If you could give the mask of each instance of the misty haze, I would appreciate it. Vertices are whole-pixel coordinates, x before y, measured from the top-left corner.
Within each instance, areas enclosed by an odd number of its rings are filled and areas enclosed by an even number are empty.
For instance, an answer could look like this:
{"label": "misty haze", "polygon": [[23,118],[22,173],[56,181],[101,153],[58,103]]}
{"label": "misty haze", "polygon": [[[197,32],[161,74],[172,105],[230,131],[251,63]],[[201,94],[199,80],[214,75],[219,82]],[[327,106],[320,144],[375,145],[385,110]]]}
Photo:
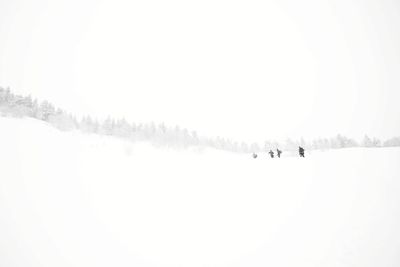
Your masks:
{"label": "misty haze", "polygon": [[142,266],[147,267],[182,266],[339,266],[400,266],[400,104],[400,4],[393,1],[256,1],[182,1],[66,0],[44,1],[0,1],[0,266],[69,266]]}

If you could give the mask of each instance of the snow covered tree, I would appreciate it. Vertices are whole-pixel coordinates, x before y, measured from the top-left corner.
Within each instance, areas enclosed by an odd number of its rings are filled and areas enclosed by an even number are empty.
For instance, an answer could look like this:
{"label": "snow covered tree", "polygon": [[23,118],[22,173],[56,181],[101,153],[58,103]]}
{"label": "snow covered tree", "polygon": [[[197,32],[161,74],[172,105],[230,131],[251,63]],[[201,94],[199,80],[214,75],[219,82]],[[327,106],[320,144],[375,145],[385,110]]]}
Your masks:
{"label": "snow covered tree", "polygon": [[392,138],[391,138],[387,140],[383,143],[383,146],[388,147],[393,147],[400,146],[400,137],[394,137]]}
{"label": "snow covered tree", "polygon": [[109,117],[102,123],[100,131],[100,133],[106,135],[112,135],[114,130],[115,123],[114,120]]}
{"label": "snow covered tree", "polygon": [[250,150],[253,152],[259,152],[261,151],[260,146],[256,143],[252,143],[250,147]]}
{"label": "snow covered tree", "polygon": [[50,115],[54,115],[55,114],[55,110],[54,106],[47,101],[45,99],[40,105],[38,112],[38,118],[42,120],[47,121]]}
{"label": "snow covered tree", "polygon": [[0,105],[7,105],[12,101],[10,101],[13,97],[13,95],[11,93],[9,88],[5,89],[4,88],[0,88]]}
{"label": "snow covered tree", "polygon": [[373,139],[370,138],[366,135],[365,134],[362,144],[365,147],[377,147],[381,146],[381,142],[378,138],[374,137]]}
{"label": "snow covered tree", "polygon": [[192,145],[197,146],[199,145],[200,141],[198,135],[196,131],[192,131],[191,134],[191,138],[192,142],[191,140]]}
{"label": "snow covered tree", "polygon": [[285,150],[293,151],[297,150],[298,146],[298,144],[291,139],[289,137],[287,140],[286,138],[285,144],[284,146]]}
{"label": "snow covered tree", "polygon": [[365,135],[363,139],[362,144],[364,147],[370,147],[374,146],[371,144],[373,144],[371,138],[370,139],[368,135]]}
{"label": "snow covered tree", "polygon": [[374,137],[372,140],[372,146],[375,147],[380,147],[381,146],[381,142],[378,138]]}
{"label": "snow covered tree", "polygon": [[124,138],[128,138],[130,137],[132,133],[132,129],[128,122],[124,118],[117,121],[113,130],[113,135]]}
{"label": "snow covered tree", "polygon": [[66,131],[76,129],[77,125],[76,119],[72,116],[67,114],[63,111],[61,109],[57,109],[57,111],[53,114],[49,114],[47,120],[48,122],[57,128],[61,130]]}

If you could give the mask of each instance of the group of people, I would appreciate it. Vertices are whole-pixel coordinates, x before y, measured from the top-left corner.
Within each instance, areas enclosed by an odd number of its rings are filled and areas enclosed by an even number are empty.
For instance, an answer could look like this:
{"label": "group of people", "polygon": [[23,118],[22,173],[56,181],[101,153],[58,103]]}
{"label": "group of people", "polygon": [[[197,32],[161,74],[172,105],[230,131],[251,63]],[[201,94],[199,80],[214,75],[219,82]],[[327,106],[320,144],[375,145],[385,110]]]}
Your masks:
{"label": "group of people", "polygon": [[[305,157],[305,150],[304,148],[299,146],[299,156],[301,157]],[[282,153],[282,151],[278,149],[276,149],[276,154],[278,158],[280,158]],[[268,153],[272,159],[273,158],[275,157],[275,154],[273,150],[271,150]],[[259,156],[255,153],[253,153],[253,158],[257,158]]]}
{"label": "group of people", "polygon": [[[280,158],[280,157],[282,153],[282,151],[278,149],[276,149],[276,153],[278,158]],[[274,152],[271,150],[268,152],[271,158],[274,158]]]}

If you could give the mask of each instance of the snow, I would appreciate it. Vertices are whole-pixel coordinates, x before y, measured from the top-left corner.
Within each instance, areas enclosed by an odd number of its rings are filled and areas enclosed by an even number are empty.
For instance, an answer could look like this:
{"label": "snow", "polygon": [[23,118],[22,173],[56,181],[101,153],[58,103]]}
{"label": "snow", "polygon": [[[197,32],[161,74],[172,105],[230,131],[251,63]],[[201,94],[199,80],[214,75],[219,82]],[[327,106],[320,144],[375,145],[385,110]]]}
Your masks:
{"label": "snow", "polygon": [[73,132],[62,132],[38,120],[6,118],[0,119],[0,266],[10,267],[19,266],[264,266],[375,266],[400,266],[400,260],[400,148],[367,148],[332,150],[323,152],[306,153],[306,158],[287,156],[271,159],[265,152],[255,159],[250,155],[240,155],[212,150],[177,150],[156,148],[144,143],[135,144],[109,137]]}

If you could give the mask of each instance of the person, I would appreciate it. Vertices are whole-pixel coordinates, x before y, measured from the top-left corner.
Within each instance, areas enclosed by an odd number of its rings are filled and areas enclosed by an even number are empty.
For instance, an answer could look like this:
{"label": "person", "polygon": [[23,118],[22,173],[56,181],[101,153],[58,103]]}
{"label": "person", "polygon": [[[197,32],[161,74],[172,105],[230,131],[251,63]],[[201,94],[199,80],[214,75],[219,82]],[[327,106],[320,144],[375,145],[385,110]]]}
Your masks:
{"label": "person", "polygon": [[304,152],[305,154],[305,152],[304,148],[303,148],[299,146],[299,153],[300,157],[305,157]]}
{"label": "person", "polygon": [[282,153],[282,151],[278,149],[277,150],[277,155],[279,159]]}
{"label": "person", "polygon": [[256,153],[252,153],[254,154],[252,155],[254,159],[257,158],[258,155]]}
{"label": "person", "polygon": [[274,153],[271,149],[269,152],[269,153],[272,159],[273,157],[274,159]]}

